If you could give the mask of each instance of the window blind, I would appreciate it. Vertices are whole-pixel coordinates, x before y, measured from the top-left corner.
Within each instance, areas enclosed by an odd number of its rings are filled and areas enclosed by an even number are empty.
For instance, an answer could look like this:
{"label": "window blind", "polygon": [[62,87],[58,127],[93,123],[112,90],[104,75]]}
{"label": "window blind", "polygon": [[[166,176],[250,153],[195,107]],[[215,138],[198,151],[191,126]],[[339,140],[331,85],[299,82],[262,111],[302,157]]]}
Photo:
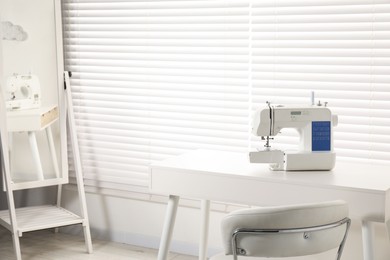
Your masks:
{"label": "window blind", "polygon": [[[266,102],[287,104],[296,103],[309,103],[310,92],[315,91],[317,101],[325,102],[339,118],[339,125],[334,129],[335,147],[338,159],[343,159],[387,163],[390,150],[390,10],[390,0],[298,0],[159,0],[137,1],[115,0],[64,0],[63,5],[63,20],[66,69],[74,72],[71,81],[79,139],[86,183],[95,186],[147,192],[148,166],[151,162],[192,149],[201,148],[247,152],[248,148],[262,147],[263,143],[249,135],[251,115],[254,110]],[[284,149],[295,146],[297,133],[287,130],[270,144]]]}
{"label": "window blind", "polygon": [[64,1],[63,7],[65,56],[66,66],[74,75],[71,80],[81,153],[85,177],[90,185],[129,189],[133,191],[147,191],[149,166],[150,162],[197,148],[243,151],[247,149],[248,131],[249,70],[248,57],[249,17],[248,2],[239,0],[189,1]]}
{"label": "window blind", "polygon": [[[314,1],[306,0],[293,1],[285,0],[269,1],[252,1],[252,82],[253,108],[267,100],[274,103],[309,103],[310,92],[315,91],[318,100],[327,101],[330,108],[339,118],[339,124],[335,129],[335,150],[339,159],[386,162],[390,160],[390,30],[390,1],[354,0],[343,0],[339,1],[327,0]],[[297,143],[292,131],[283,131],[284,135],[276,138],[274,143],[286,147]]]}

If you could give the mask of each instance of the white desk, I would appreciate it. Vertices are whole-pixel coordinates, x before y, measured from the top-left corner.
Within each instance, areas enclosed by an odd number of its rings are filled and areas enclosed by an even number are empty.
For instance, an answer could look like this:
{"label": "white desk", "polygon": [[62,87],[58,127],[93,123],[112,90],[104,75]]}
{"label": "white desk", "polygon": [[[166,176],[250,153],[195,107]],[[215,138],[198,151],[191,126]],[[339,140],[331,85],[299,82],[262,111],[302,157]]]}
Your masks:
{"label": "white desk", "polygon": [[200,243],[200,250],[199,259],[205,259],[206,255],[209,206],[209,200],[263,206],[315,202],[328,200],[341,199],[349,202],[350,215],[353,220],[362,220],[364,260],[374,260],[372,222],[379,222],[386,223],[387,230],[390,231],[390,167],[382,166],[345,163],[337,162],[334,170],[330,171],[300,172],[270,171],[267,164],[250,164],[246,154],[215,151],[197,150],[153,164],[150,169],[150,189],[151,193],[170,194],[168,208],[161,240],[158,260],[165,260],[168,254],[178,203],[180,196],[203,200],[202,205],[203,228]]}
{"label": "white desk", "polygon": [[[27,132],[33,159],[35,163],[37,176],[37,180],[40,181],[44,180],[44,176],[36,138],[35,132],[45,130],[51,156],[56,177],[59,178],[59,171],[55,148],[51,130],[51,126],[58,118],[58,109],[56,105],[52,105],[34,109],[7,111],[7,129],[10,133],[9,137],[10,149],[12,146],[12,134],[15,132]],[[10,150],[10,156],[11,154],[11,148]]]}

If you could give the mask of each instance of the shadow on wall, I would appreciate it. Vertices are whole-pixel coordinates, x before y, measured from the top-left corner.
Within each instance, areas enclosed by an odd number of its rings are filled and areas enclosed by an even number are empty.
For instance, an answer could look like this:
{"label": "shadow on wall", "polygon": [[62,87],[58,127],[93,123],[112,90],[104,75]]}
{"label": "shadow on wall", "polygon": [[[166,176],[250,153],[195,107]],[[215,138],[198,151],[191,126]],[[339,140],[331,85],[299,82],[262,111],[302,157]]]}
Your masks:
{"label": "shadow on wall", "polygon": [[[18,207],[33,206],[45,204],[56,204],[56,194],[57,186],[52,187],[36,188],[37,189],[22,190],[14,192],[15,206]],[[8,209],[7,198],[3,188],[4,186],[1,176],[0,187],[0,210]]]}

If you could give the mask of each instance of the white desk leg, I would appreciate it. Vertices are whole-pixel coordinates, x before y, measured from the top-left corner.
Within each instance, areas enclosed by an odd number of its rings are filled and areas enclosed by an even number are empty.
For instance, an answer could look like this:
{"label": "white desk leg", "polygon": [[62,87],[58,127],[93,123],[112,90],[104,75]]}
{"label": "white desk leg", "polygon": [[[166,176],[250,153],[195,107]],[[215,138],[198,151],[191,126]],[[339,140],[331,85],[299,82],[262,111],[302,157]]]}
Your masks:
{"label": "white desk leg", "polygon": [[28,137],[32,153],[32,155],[36,165],[36,168],[38,180],[44,180],[44,177],[39,152],[35,134],[33,131],[29,131],[28,133]]}
{"label": "white desk leg", "polygon": [[50,152],[53,165],[56,176],[57,178],[61,177],[59,175],[59,170],[57,157],[54,143],[52,135],[51,127],[49,125],[46,129],[46,135],[49,147],[49,150]]}
{"label": "white desk leg", "polygon": [[170,195],[169,198],[167,210],[165,218],[163,230],[161,238],[159,250],[158,255],[158,260],[167,260],[171,240],[177,212],[178,204],[180,197],[174,195]]}
{"label": "white desk leg", "polygon": [[363,248],[364,260],[373,260],[375,259],[374,252],[373,243],[375,234],[374,229],[373,223],[368,221],[364,221],[363,219],[362,224],[362,230]]}
{"label": "white desk leg", "polygon": [[209,225],[210,205],[210,201],[208,200],[202,200],[201,203],[201,230],[199,248],[199,260],[206,260],[207,258],[208,237]]}

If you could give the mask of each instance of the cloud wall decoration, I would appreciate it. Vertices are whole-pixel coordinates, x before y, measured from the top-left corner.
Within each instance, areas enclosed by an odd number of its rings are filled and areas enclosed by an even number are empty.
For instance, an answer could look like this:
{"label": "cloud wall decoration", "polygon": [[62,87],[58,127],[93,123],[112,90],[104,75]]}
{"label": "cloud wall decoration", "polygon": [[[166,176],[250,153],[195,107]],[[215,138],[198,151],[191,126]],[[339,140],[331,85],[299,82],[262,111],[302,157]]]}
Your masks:
{"label": "cloud wall decoration", "polygon": [[24,30],[20,25],[15,25],[12,23],[8,21],[2,21],[1,24],[2,34],[3,40],[10,40],[23,41],[27,40],[28,36],[26,32]]}

